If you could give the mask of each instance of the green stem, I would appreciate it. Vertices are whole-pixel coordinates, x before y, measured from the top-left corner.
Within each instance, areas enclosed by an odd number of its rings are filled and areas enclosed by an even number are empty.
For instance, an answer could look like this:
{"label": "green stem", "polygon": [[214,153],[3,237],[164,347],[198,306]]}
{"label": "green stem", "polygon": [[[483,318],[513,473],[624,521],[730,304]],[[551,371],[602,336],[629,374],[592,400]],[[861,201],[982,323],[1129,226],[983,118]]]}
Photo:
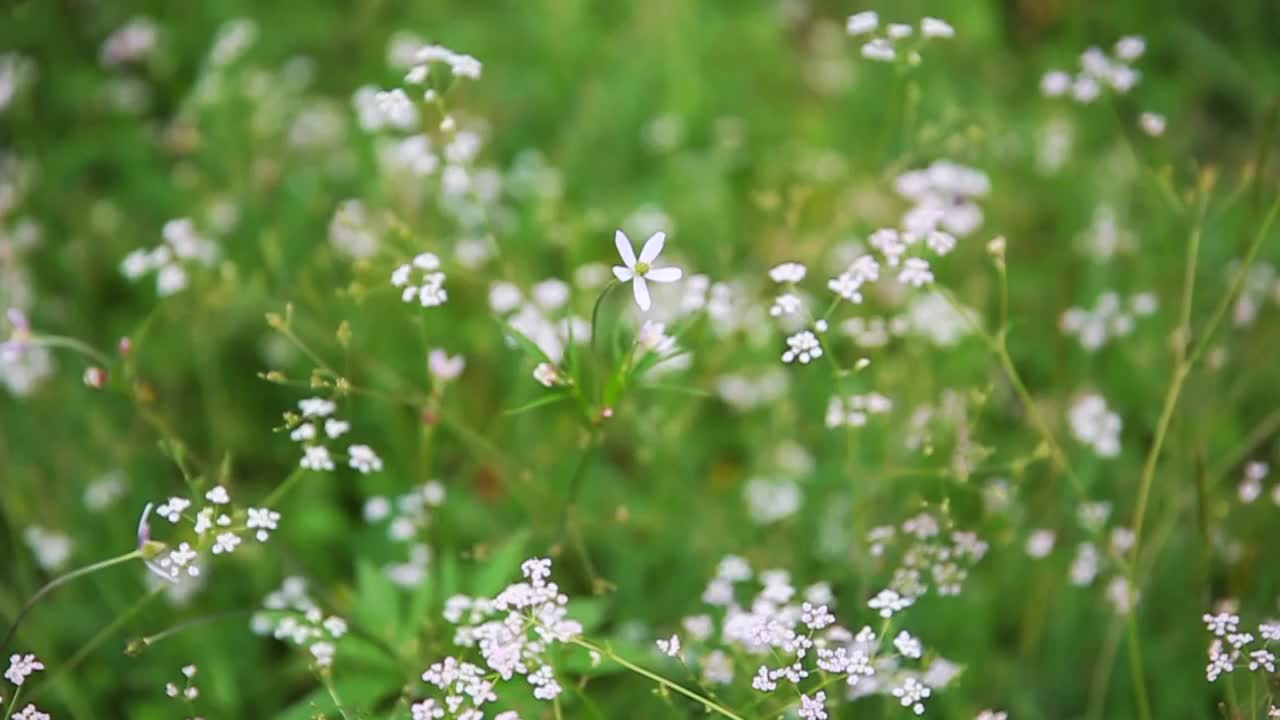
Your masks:
{"label": "green stem", "polygon": [[110,365],[112,361],[107,355],[86,343],[74,338],[52,335],[40,335],[31,339],[31,344],[47,347],[69,349],[91,358],[96,362],[104,366]]}
{"label": "green stem", "polygon": [[342,702],[333,683],[330,673],[326,670],[321,670],[318,674],[337,710],[345,720],[351,720],[351,717]]}
{"label": "green stem", "polygon": [[251,614],[246,610],[235,610],[196,618],[170,627],[158,633],[134,640],[129,643],[125,651],[126,655],[137,655],[147,648],[162,640],[192,627],[228,618]]}
{"label": "green stem", "polygon": [[596,354],[596,342],[598,334],[598,317],[600,309],[605,299],[609,294],[619,283],[615,280],[608,283],[596,300],[593,306],[591,317],[591,340],[592,354]]}
{"label": "green stem", "polygon": [[263,503],[263,507],[272,508],[278,505],[297,482],[305,473],[306,469],[300,466],[293,470],[289,476],[276,487]]}
{"label": "green stem", "polygon": [[4,714],[4,720],[9,720],[16,708],[18,700],[23,686],[16,686],[14,692],[14,693]]}
{"label": "green stem", "polygon": [[128,622],[152,600],[164,592],[166,588],[161,585],[143,596],[129,608],[104,627],[87,642],[69,659],[61,664],[39,688],[33,692],[37,697],[46,689],[54,685],[63,676],[78,666],[90,654]]}
{"label": "green stem", "polygon": [[23,619],[42,598],[60,586],[73,580],[110,567],[137,559],[141,559],[143,555],[141,548],[126,554],[112,558],[72,571],[51,581],[37,591],[19,612],[5,636],[0,642],[0,655],[3,655]]}
{"label": "green stem", "polygon": [[1138,706],[1140,720],[1151,720],[1152,714],[1144,676],[1141,648],[1137,625],[1134,613],[1131,608],[1127,620],[1127,635],[1131,673],[1133,677],[1135,698]]}
{"label": "green stem", "polygon": [[746,720],[739,715],[710,699],[684,687],[621,657],[608,648],[594,644],[582,639],[573,639],[572,643],[588,650],[596,652],[612,660],[632,672],[654,681],[663,687],[678,693],[701,704],[709,711],[713,711],[730,720]]}

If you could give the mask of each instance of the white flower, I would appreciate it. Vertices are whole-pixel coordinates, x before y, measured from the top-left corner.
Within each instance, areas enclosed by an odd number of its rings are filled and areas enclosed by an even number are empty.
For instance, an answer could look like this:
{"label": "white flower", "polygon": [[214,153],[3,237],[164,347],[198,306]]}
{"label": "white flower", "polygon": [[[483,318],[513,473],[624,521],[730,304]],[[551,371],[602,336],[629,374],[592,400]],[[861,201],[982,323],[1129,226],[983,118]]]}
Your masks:
{"label": "white flower", "polygon": [[905,629],[897,635],[894,640],[894,645],[900,654],[908,658],[919,659],[923,653],[923,649],[921,644],[918,639],[912,636]]}
{"label": "white flower", "polygon": [[212,549],[214,554],[232,553],[242,540],[237,535],[231,532],[224,532],[217,536],[215,544]]}
{"label": "white flower", "polygon": [[247,528],[251,530],[257,529],[256,537],[260,542],[264,542],[269,538],[270,532],[277,529],[280,514],[268,508],[251,508],[247,508]]}
{"label": "white flower", "polygon": [[1115,55],[1122,60],[1131,62],[1139,58],[1145,51],[1146,46],[1144,38],[1132,35],[1123,37],[1117,42],[1114,48]]}
{"label": "white flower", "polygon": [[450,356],[442,349],[434,349],[428,353],[428,368],[431,375],[437,380],[445,382],[451,381],[459,377],[465,367],[465,358],[461,355]]}
{"label": "white flower", "polygon": [[656,268],[651,265],[662,252],[665,242],[665,232],[657,232],[650,236],[643,246],[638,259],[635,255],[630,241],[623,231],[617,230],[615,234],[615,244],[624,265],[612,267],[613,275],[621,282],[632,282],[635,301],[641,310],[647,312],[652,305],[646,281],[650,280],[662,283],[674,282],[682,277],[682,271],[675,267]]}
{"label": "white flower", "polygon": [[10,664],[5,673],[5,678],[15,686],[22,686],[26,678],[36,672],[46,668],[33,653],[24,655],[16,654],[10,656]]}
{"label": "white flower", "polygon": [[1166,120],[1164,116],[1157,113],[1149,112],[1143,112],[1139,118],[1139,124],[1143,131],[1150,136],[1155,137],[1159,137],[1165,132],[1166,126]]}
{"label": "white flower", "polygon": [[681,643],[678,635],[673,634],[669,639],[658,639],[655,644],[663,654],[672,657],[677,657],[681,649]]}
{"label": "white flower", "polygon": [[808,364],[811,360],[821,357],[823,353],[819,340],[813,332],[806,330],[795,333],[787,338],[788,349],[781,356],[784,363],[791,363],[798,360],[801,364]]}
{"label": "white flower", "polygon": [[883,62],[891,62],[896,58],[896,53],[892,44],[887,40],[883,38],[875,38],[863,45],[861,49],[862,56],[867,59]]}
{"label": "white flower", "polygon": [[825,709],[825,705],[826,695],[824,691],[819,691],[811,698],[806,695],[801,695],[800,700],[800,707],[798,710],[798,716],[804,720],[826,720],[828,715]]}
{"label": "white flower", "polygon": [[336,407],[335,403],[326,399],[313,397],[299,401],[299,407],[304,417],[324,417],[331,414],[335,411]]}
{"label": "white flower", "polygon": [[[331,439],[336,439],[350,430],[350,423],[345,421],[338,420],[334,418],[327,418],[324,424],[324,428],[326,436]],[[314,428],[311,434],[314,438]]]}
{"label": "white flower", "polygon": [[1226,634],[1236,632],[1238,628],[1239,616],[1231,613],[1221,613],[1214,615],[1206,613],[1202,617],[1209,632],[1219,637],[1225,636]]}
{"label": "white flower", "polygon": [[225,487],[219,485],[207,492],[205,496],[208,501],[215,504],[228,504],[230,500],[229,494]]}
{"label": "white flower", "polygon": [[900,39],[909,37],[914,33],[914,28],[910,25],[903,23],[890,23],[886,28],[886,33],[889,38],[896,39]]}
{"label": "white flower", "polygon": [[776,298],[772,306],[770,307],[769,314],[774,317],[796,313],[803,307],[803,302],[799,296],[793,293],[784,293]]}
{"label": "white flower", "polygon": [[330,471],[334,469],[335,465],[327,448],[320,446],[310,446],[305,449],[305,455],[300,462],[301,467],[311,470],[318,471]]}
{"label": "white flower", "polygon": [[908,677],[902,685],[892,689],[892,694],[898,698],[903,707],[910,707],[916,715],[922,715],[924,711],[923,701],[931,695],[931,690],[922,684],[914,677]]}
{"label": "white flower", "polygon": [[52,720],[49,714],[39,711],[34,704],[27,704],[22,710],[12,715],[12,720]]}
{"label": "white flower", "polygon": [[1068,73],[1058,70],[1053,70],[1045,74],[1041,79],[1040,87],[1042,94],[1048,97],[1057,97],[1063,95],[1071,89],[1072,78]]}
{"label": "white flower", "polygon": [[[443,304],[449,299],[444,284],[447,278],[444,272],[440,271],[441,263],[437,255],[425,251],[415,256],[411,262],[398,266],[391,275],[391,285],[401,289],[401,299],[405,302],[412,302],[416,299],[423,307],[435,307]],[[416,270],[421,279],[415,284],[413,277]]]}
{"label": "white flower", "polygon": [[955,35],[955,30],[950,24],[940,19],[931,17],[924,17],[921,21],[921,31],[923,36],[929,38],[953,38]]}
{"label": "white flower", "polygon": [[1039,559],[1047,556],[1053,549],[1055,542],[1055,535],[1054,531],[1046,529],[1039,529],[1031,533],[1028,538],[1026,545],[1026,552],[1030,557]]}
{"label": "white flower", "polygon": [[1116,457],[1120,452],[1120,441],[1119,437],[1122,427],[1122,421],[1119,415],[1109,410],[1103,397],[1095,394],[1082,396],[1072,407],[1069,412],[1069,421],[1073,433],[1079,441],[1091,447],[1101,457]]}
{"label": "white flower", "polygon": [[896,613],[901,611],[913,604],[913,599],[899,595],[895,590],[886,589],[881,591],[867,603],[869,607],[878,611],[882,618],[888,619]]}
{"label": "white flower", "polygon": [[649,352],[660,354],[668,352],[675,346],[675,339],[665,334],[665,323],[650,321],[645,321],[638,332],[636,341],[639,347]]}
{"label": "white flower", "polygon": [[349,462],[348,463],[350,467],[357,470],[363,474],[382,470],[383,465],[381,460],[369,446],[361,444],[357,445],[351,445],[348,449]]}
{"label": "white flower", "polygon": [[327,642],[319,642],[311,645],[309,649],[318,666],[324,668],[331,667],[336,648],[333,643]]}
{"label": "white flower", "polygon": [[877,28],[879,19],[878,14],[874,11],[865,11],[853,15],[848,18],[846,26],[846,30],[849,35],[854,36],[866,34],[872,32]]}
{"label": "white flower", "polygon": [[545,387],[555,387],[561,383],[561,377],[558,368],[553,364],[546,362],[541,362],[535,368],[533,372],[533,378],[539,383]]}
{"label": "white flower", "polygon": [[777,283],[796,283],[801,281],[805,277],[807,270],[806,266],[800,263],[794,262],[786,262],[772,268],[769,273],[772,280]]}
{"label": "white flower", "polygon": [[907,258],[897,278],[899,283],[918,288],[933,282],[934,278],[928,262],[921,258]]}

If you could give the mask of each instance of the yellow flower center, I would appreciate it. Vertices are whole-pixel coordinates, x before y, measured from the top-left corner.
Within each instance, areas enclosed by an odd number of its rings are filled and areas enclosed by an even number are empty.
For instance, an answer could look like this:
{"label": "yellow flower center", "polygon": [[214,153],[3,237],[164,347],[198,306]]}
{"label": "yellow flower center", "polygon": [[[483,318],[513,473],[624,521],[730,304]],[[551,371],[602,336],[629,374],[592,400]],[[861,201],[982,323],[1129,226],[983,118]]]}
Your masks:
{"label": "yellow flower center", "polygon": [[649,264],[644,262],[640,262],[635,265],[634,270],[637,275],[644,276],[651,268]]}

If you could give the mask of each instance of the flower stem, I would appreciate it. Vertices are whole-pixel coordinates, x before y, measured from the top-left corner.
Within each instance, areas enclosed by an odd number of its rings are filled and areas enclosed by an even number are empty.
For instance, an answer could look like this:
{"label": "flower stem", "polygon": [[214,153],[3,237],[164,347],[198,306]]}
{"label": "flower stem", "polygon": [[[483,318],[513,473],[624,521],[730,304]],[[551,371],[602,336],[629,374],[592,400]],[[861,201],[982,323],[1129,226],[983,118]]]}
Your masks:
{"label": "flower stem", "polygon": [[596,351],[596,341],[598,334],[598,317],[600,309],[605,299],[609,294],[619,283],[615,280],[611,280],[605,287],[594,303],[591,318],[591,344],[593,356]]}
{"label": "flower stem", "polygon": [[4,720],[9,720],[16,708],[19,697],[21,693],[22,687],[20,685],[15,688],[13,696],[10,701],[8,706],[3,715]]}
{"label": "flower stem", "polygon": [[141,549],[136,549],[128,553],[102,561],[70,572],[51,581],[37,591],[20,610],[0,644],[0,655],[3,655],[23,619],[42,598],[60,586],[73,580],[110,567],[137,559],[141,559],[143,554]]}
{"label": "flower stem", "polygon": [[130,620],[148,604],[166,590],[165,586],[160,586],[141,597],[136,603],[115,618],[112,622],[105,626],[87,642],[70,658],[59,666],[41,686],[33,694],[37,697],[46,689],[54,685],[63,676],[78,666],[89,655]]}
{"label": "flower stem", "polygon": [[338,694],[335,686],[333,683],[331,675],[328,670],[321,670],[318,674],[337,710],[345,720],[351,720],[351,717],[345,707]]}
{"label": "flower stem", "polygon": [[267,498],[263,501],[263,506],[269,508],[275,508],[278,504],[304,474],[305,469],[300,466],[293,470],[289,476],[277,486]]}
{"label": "flower stem", "polygon": [[633,663],[621,657],[607,647],[599,646],[582,639],[573,639],[573,643],[590,651],[594,651],[612,660],[632,672],[647,678],[668,689],[683,695],[701,704],[709,711],[713,711],[722,716],[731,720],[746,720],[739,715],[712,700]]}

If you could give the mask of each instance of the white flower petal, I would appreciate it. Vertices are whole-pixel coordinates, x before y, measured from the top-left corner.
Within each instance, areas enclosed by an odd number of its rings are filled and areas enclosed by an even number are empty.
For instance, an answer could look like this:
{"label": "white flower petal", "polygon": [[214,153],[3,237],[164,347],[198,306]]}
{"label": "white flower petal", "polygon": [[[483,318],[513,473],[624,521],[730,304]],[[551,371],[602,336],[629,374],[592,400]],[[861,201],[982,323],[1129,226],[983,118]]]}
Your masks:
{"label": "white flower petal", "polygon": [[615,245],[624,264],[628,267],[633,267],[636,263],[636,259],[630,241],[622,230],[615,231]]}
{"label": "white flower petal", "polygon": [[657,258],[663,249],[665,242],[665,232],[656,232],[648,239],[642,249],[638,260],[643,263],[650,263]]}
{"label": "white flower petal", "polygon": [[680,268],[674,267],[652,268],[644,277],[645,279],[662,283],[667,283],[679,280],[682,276],[682,272]]}
{"label": "white flower petal", "polygon": [[626,282],[630,280],[635,276],[635,271],[628,267],[618,266],[613,266],[612,269],[614,275],[620,282]]}
{"label": "white flower petal", "polygon": [[633,283],[634,296],[637,303],[641,310],[647,312],[651,306],[651,300],[644,277],[636,276]]}

